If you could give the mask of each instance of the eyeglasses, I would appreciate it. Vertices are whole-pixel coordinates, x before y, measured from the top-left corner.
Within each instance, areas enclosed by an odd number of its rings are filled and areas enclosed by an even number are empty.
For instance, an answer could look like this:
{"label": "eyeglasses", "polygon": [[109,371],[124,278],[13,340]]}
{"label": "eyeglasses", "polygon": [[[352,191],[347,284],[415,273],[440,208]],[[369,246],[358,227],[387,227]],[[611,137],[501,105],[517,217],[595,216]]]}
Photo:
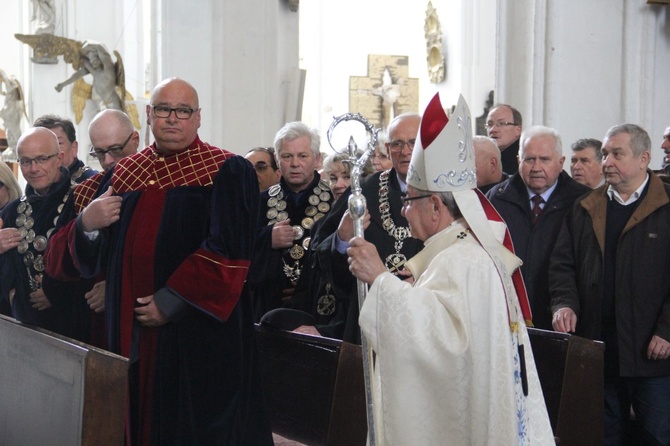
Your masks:
{"label": "eyeglasses", "polygon": [[185,107],[171,108],[166,106],[157,106],[151,106],[153,110],[154,115],[159,118],[168,118],[173,111],[176,117],[181,120],[186,120],[190,118],[195,111],[199,110],[199,108],[189,108]]}
{"label": "eyeglasses", "polygon": [[109,153],[109,155],[115,158],[119,158],[123,157],[123,151],[126,146],[134,134],[133,131],[123,143],[122,145],[112,145],[105,149],[103,149],[92,147],[90,148],[89,155],[96,157],[100,161],[104,160],[105,156]]}
{"label": "eyeglasses", "polygon": [[389,148],[394,152],[399,152],[403,150],[406,144],[408,146],[411,151],[414,147],[416,140],[417,139],[411,139],[407,141],[399,140],[395,140],[388,143],[387,142]]}
{"label": "eyeglasses", "polygon": [[407,206],[411,201],[419,199],[427,198],[432,196],[432,194],[424,194],[426,195],[421,195],[412,197],[402,196],[401,198],[403,205],[403,207]]}
{"label": "eyeglasses", "polygon": [[491,129],[494,127],[498,127],[499,128],[505,126],[514,126],[518,125],[513,122],[501,121],[494,122],[490,121],[486,123],[486,128]]}
{"label": "eyeglasses", "polygon": [[267,170],[268,167],[270,167],[267,162],[262,161],[258,161],[260,162],[256,162],[253,166],[256,171],[262,172],[266,170]]}
{"label": "eyeglasses", "polygon": [[21,167],[31,167],[33,161],[37,165],[43,165],[47,163],[51,159],[58,156],[60,152],[54,154],[46,156],[41,156],[34,158],[20,158],[18,161]]}

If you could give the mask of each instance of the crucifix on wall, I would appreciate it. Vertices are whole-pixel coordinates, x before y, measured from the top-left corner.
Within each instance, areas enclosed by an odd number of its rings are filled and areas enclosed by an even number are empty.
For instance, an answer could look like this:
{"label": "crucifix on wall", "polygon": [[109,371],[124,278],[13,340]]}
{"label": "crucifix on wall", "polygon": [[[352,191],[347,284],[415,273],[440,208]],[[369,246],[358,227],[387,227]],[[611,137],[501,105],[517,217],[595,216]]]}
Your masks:
{"label": "crucifix on wall", "polygon": [[408,56],[368,55],[368,76],[350,76],[349,107],[351,112],[359,113],[364,116],[376,127],[386,130],[390,122],[394,117],[406,112],[418,112],[418,79],[409,77]]}

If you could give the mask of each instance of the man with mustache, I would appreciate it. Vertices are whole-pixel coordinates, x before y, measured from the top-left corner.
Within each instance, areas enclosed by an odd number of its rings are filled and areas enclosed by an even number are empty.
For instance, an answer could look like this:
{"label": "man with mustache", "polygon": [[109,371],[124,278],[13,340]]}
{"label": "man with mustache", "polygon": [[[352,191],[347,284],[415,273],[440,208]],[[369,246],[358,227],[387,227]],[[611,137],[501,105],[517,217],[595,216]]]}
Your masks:
{"label": "man with mustache", "polygon": [[536,328],[552,330],[548,285],[548,274],[549,258],[555,241],[567,212],[577,198],[591,189],[578,183],[562,170],[565,158],[562,153],[562,143],[559,135],[554,129],[538,126],[529,129],[523,133],[520,140],[519,169],[511,178],[495,186],[488,192],[487,196],[506,222],[510,230],[516,253],[523,261],[521,269],[527,289],[533,315],[533,323]]}

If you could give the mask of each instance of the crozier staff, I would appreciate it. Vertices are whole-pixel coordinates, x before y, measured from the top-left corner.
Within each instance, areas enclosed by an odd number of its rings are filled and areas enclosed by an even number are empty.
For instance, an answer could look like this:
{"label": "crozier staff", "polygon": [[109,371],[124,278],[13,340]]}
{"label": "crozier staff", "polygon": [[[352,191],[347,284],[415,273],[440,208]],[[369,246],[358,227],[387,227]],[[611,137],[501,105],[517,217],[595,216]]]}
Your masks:
{"label": "crozier staff", "polygon": [[359,238],[353,238],[348,249],[350,269],[355,276],[371,285],[359,319],[361,329],[376,353],[375,374],[378,392],[373,394],[377,437],[380,444],[499,444],[555,444],[537,374],[524,320],[531,317],[522,287],[516,293],[512,274],[521,262],[503,243],[509,237],[504,224],[493,211],[491,221],[485,215],[493,209],[483,195],[476,192],[475,167],[469,112],[462,97],[453,116],[448,120],[437,94],[425,110],[407,178],[408,185],[403,210],[413,235],[425,242],[425,248],[405,264],[417,281],[412,285],[388,272],[374,245]]}

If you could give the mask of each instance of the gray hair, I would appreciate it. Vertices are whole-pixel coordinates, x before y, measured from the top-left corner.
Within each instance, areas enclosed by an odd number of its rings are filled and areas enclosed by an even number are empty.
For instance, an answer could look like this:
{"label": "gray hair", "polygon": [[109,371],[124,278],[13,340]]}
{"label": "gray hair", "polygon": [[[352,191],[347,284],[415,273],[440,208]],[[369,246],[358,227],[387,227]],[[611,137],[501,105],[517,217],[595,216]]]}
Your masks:
{"label": "gray hair", "polygon": [[286,123],[277,133],[273,143],[277,157],[279,157],[284,143],[286,141],[291,141],[304,136],[310,137],[310,147],[315,158],[318,159],[320,152],[320,137],[317,130],[309,127],[302,122],[298,121]]}
{"label": "gray hair", "polygon": [[579,152],[585,149],[589,148],[593,148],[595,152],[595,157],[598,162],[602,162],[602,150],[601,152],[602,145],[602,141],[592,138],[583,138],[574,142],[571,146],[571,150],[574,152]]}
{"label": "gray hair", "polygon": [[554,141],[554,147],[559,159],[563,154],[561,137],[555,129],[543,126],[533,126],[523,132],[520,138],[520,143],[519,158],[522,159],[524,150],[527,143],[532,139],[538,137],[551,137]]}
{"label": "gray hair", "polygon": [[634,124],[625,123],[613,126],[607,132],[604,138],[605,140],[622,133],[628,134],[630,137],[630,145],[634,156],[637,157],[646,152],[650,152],[651,148],[651,140],[646,130],[639,126]]}
{"label": "gray hair", "polygon": [[499,164],[501,163],[501,153],[497,144],[496,140],[487,136],[479,135],[474,135],[473,138],[473,147],[475,148],[475,152],[477,151],[477,147],[476,143],[484,143],[490,146],[496,150],[493,152]]}

